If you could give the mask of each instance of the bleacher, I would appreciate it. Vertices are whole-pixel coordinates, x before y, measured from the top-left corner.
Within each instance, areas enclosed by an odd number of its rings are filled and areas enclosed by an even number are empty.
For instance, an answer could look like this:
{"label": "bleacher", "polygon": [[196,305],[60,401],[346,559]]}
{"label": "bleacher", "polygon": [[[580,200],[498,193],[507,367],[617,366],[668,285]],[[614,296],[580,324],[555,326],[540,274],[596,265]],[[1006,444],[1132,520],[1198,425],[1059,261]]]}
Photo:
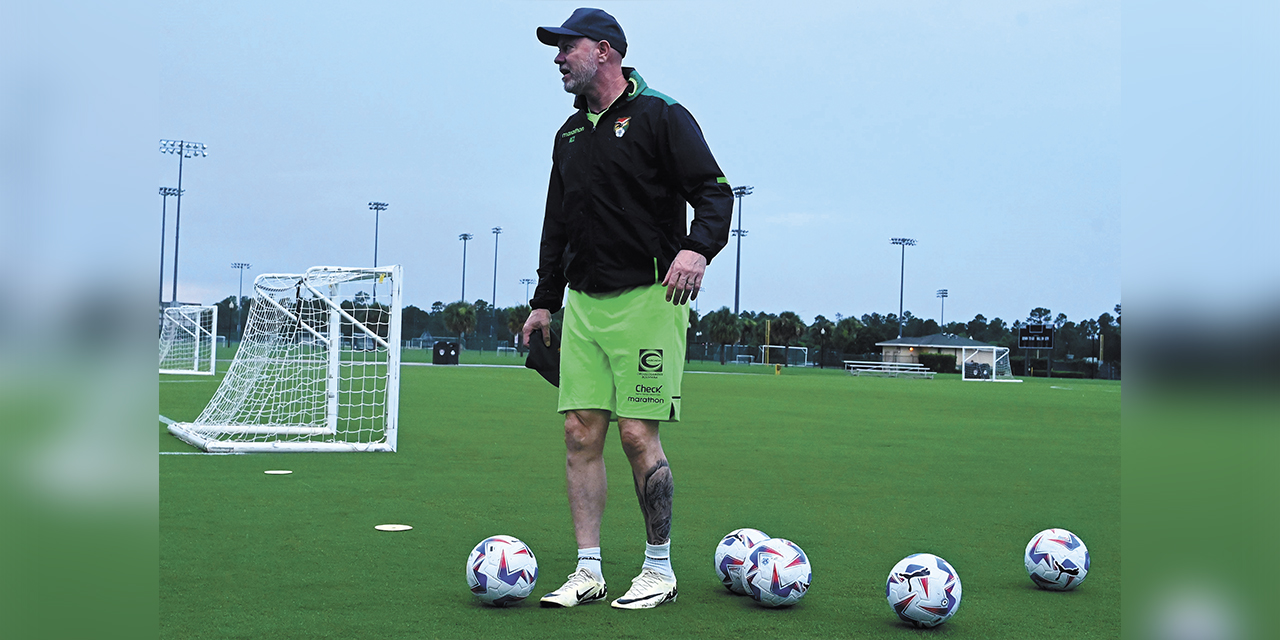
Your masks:
{"label": "bleacher", "polygon": [[907,363],[866,361],[843,361],[846,371],[852,375],[868,375],[882,377],[908,377],[933,379],[935,373],[922,364]]}

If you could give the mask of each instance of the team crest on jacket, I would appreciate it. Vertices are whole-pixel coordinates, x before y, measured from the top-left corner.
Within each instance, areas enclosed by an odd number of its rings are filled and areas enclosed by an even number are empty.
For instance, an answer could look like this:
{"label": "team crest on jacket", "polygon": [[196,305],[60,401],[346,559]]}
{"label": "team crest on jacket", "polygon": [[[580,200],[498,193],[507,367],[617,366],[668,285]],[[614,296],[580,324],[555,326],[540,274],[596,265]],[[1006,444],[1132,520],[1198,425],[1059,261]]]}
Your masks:
{"label": "team crest on jacket", "polygon": [[617,119],[614,126],[615,136],[619,138],[623,137],[629,127],[630,117],[623,117]]}

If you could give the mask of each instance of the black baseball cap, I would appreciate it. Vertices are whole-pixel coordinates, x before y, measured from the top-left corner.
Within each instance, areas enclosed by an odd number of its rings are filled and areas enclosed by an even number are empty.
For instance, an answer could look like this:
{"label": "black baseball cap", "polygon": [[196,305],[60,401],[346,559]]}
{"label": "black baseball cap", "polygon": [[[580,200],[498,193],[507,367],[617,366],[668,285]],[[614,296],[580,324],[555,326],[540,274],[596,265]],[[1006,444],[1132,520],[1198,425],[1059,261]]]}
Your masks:
{"label": "black baseball cap", "polygon": [[627,46],[625,35],[621,27],[614,17],[602,10],[590,8],[579,8],[559,27],[538,27],[537,32],[538,41],[551,46],[558,46],[559,36],[585,37],[598,41],[605,40],[625,58]]}

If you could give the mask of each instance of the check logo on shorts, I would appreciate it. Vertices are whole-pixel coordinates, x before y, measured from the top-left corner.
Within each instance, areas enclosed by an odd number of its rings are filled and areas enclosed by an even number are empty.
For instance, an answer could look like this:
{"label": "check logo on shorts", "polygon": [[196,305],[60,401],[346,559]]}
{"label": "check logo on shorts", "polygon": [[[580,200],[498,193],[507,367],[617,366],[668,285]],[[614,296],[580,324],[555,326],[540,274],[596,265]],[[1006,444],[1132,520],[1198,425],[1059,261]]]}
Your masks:
{"label": "check logo on shorts", "polygon": [[661,373],[663,370],[663,351],[660,349],[639,349],[639,362],[638,371],[641,373]]}

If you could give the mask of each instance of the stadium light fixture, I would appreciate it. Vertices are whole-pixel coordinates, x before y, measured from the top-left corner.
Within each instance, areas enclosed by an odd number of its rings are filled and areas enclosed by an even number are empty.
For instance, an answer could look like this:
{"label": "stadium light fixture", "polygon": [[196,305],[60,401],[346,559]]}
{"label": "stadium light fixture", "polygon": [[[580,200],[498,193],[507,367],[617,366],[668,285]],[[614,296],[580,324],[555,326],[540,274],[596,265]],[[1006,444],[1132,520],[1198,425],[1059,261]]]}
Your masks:
{"label": "stadium light fixture", "polygon": [[918,243],[915,239],[907,238],[891,238],[891,244],[902,246],[901,272],[900,275],[900,304],[898,318],[899,329],[898,334],[898,338],[902,338],[903,324],[903,297],[905,277],[905,248],[908,246],[914,246]]}
{"label": "stadium light fixture", "polygon": [[183,192],[182,185],[183,159],[190,157],[207,157],[207,144],[177,140],[161,139],[158,151],[179,156],[179,170],[178,185],[176,190],[177,202],[175,218],[175,243],[172,292],[171,304],[177,304],[178,266],[180,230],[180,217],[181,197]]}
{"label": "stadium light fixture", "polygon": [[738,228],[732,231],[737,238],[737,249],[735,275],[735,295],[734,314],[736,317],[739,313],[740,279],[741,251],[741,238],[747,234],[742,228],[742,204],[743,198],[753,193],[754,187],[744,185],[732,189],[732,193],[738,200]]}
{"label": "stadium light fixture", "polygon": [[467,233],[463,233],[459,235],[459,239],[463,241],[464,245],[462,268],[462,290],[460,299],[464,302],[466,302],[465,289],[466,255],[467,241],[468,241],[474,238],[473,234]]}
{"label": "stadium light fixture", "polygon": [[948,289],[939,289],[936,294],[941,300],[941,309],[939,327],[945,332],[945,300],[948,296]]}
{"label": "stadium light fixture", "polygon": [[160,249],[159,281],[159,304],[163,307],[163,281],[166,227],[167,217],[167,197],[178,195],[178,190],[174,188],[160,187],[159,193],[162,197],[162,225]]}
{"label": "stadium light fixture", "polygon": [[242,334],[243,302],[243,273],[245,269],[251,268],[252,264],[243,262],[233,262],[231,265],[232,268],[239,270],[239,286],[238,295],[236,301],[237,325],[236,337],[240,338]]}
{"label": "stadium light fixture", "polygon": [[529,300],[529,286],[536,283],[536,280],[529,278],[523,278],[518,281],[526,286],[526,304]]}
{"label": "stadium light fixture", "polygon": [[502,232],[502,228],[496,226],[491,230],[495,237],[494,273],[493,276],[493,290],[491,300],[491,309],[496,309],[496,287],[497,277],[498,255],[498,237]]}
{"label": "stadium light fixture", "polygon": [[372,266],[376,268],[378,264],[378,248],[379,226],[380,213],[388,208],[388,204],[383,202],[368,202],[368,208],[375,211],[375,242],[373,262]]}

